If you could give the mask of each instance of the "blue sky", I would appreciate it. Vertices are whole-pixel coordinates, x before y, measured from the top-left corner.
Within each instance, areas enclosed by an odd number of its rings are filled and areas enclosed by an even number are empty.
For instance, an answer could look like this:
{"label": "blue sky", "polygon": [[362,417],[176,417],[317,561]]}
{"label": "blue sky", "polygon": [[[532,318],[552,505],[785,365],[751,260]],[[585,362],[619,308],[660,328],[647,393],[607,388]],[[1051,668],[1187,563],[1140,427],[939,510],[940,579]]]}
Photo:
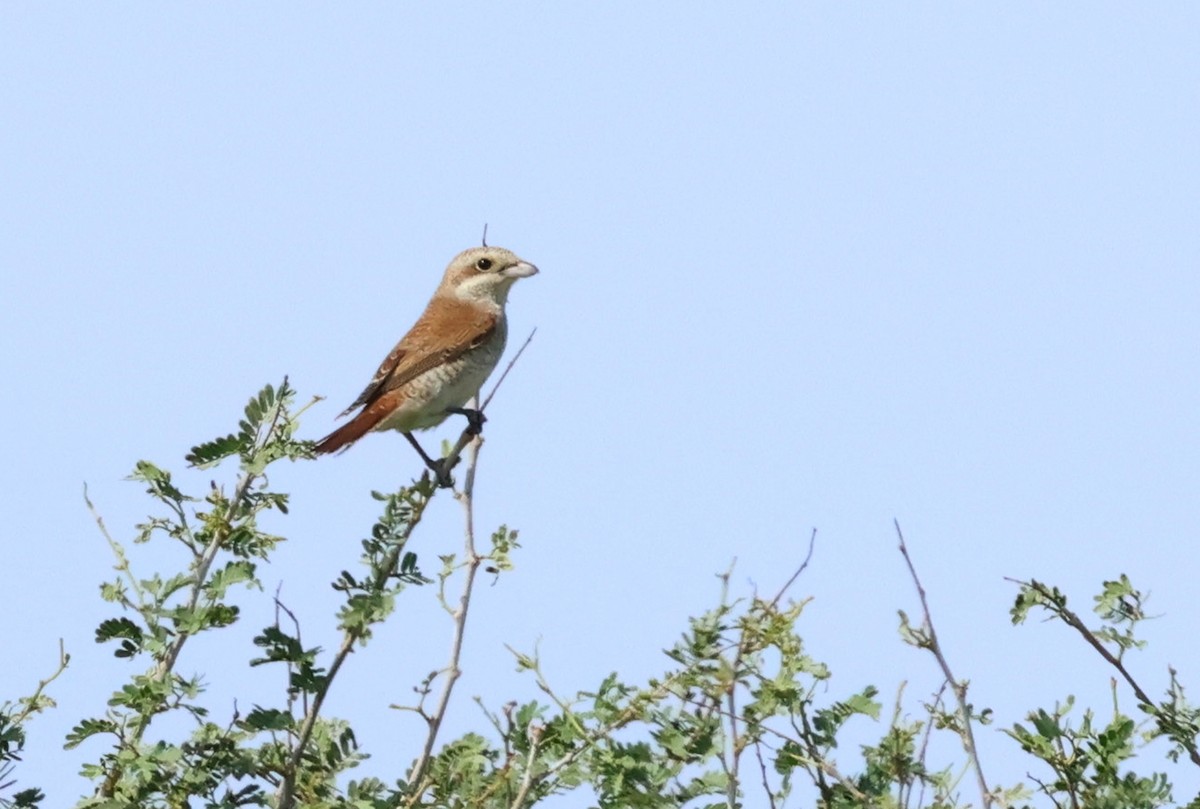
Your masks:
{"label": "blue sky", "polygon": [[[328,396],[306,416],[305,434],[321,437],[424,305],[449,257],[488,234],[542,269],[510,297],[511,348],[535,325],[538,335],[492,407],[478,486],[478,521],[522,530],[517,572],[480,591],[452,731],[480,725],[471,694],[497,704],[536,696],[503,647],[541,648],[548,676],[566,692],[594,686],[612,669],[636,679],[658,673],[686,618],[716,601],[716,574],[737,559],[733,582],[744,594],[781,585],[818,529],[816,557],[794,592],[814,597],[802,626],[811,653],[833,667],[835,696],[873,682],[888,696],[905,677],[914,697],[937,687],[934,665],[896,639],[896,608],[916,609],[891,522],[903,524],[954,668],[1005,723],[1073,692],[1104,710],[1109,672],[1062,628],[1009,626],[1010,575],[1057,582],[1085,609],[1101,580],[1123,572],[1154,593],[1150,648],[1134,665],[1151,693],[1162,692],[1168,662],[1199,688],[1194,581],[1199,514],[1200,176],[1200,13],[1193,4],[811,4],[800,7],[700,4],[510,5],[27,3],[0,8],[0,368],[7,449],[0,470],[6,656],[21,663],[0,667],[0,699],[18,696],[53,667],[60,635],[74,660],[53,690],[60,709],[36,721],[21,777],[62,805],[89,787],[71,775],[93,750],[61,752],[61,735],[100,708],[123,671],[92,638],[112,557],[82,504],[83,483],[116,536],[129,537],[150,504],[124,477],[139,457],[176,469],[197,488],[211,476],[181,473],[187,448],[232,428],[248,395],[287,374],[302,394]],[[305,620],[306,637],[332,645],[333,576],[353,563],[378,505],[368,497],[419,472],[402,438],[380,434],[341,456],[279,470],[272,481],[294,495],[292,514],[274,527],[290,539],[263,576]],[[444,659],[450,626],[420,593],[348,670],[330,709],[358,721],[373,773],[396,772],[419,729],[412,717],[383,710]],[[183,668],[209,672],[216,707],[248,689],[268,700],[279,684],[241,671],[253,632],[272,618],[247,613],[234,650],[197,642]],[[448,498],[436,505],[414,548],[427,558],[459,548],[459,510]],[[981,738],[990,779],[1023,780],[1027,765],[997,731]],[[167,555],[147,552],[146,573]]]}

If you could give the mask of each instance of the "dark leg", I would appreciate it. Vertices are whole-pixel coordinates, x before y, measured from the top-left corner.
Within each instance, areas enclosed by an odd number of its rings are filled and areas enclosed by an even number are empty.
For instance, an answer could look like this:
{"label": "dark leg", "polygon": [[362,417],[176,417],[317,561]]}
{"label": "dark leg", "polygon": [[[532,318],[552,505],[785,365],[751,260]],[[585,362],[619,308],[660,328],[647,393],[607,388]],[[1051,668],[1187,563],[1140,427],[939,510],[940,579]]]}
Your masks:
{"label": "dark leg", "polygon": [[418,453],[430,469],[437,469],[439,465],[437,461],[433,460],[424,450],[417,441],[411,432],[403,432],[404,436]]}
{"label": "dark leg", "polygon": [[481,434],[483,425],[486,421],[486,417],[481,410],[466,408],[455,407],[446,409],[448,413],[463,415],[468,421],[467,434],[473,436]]}
{"label": "dark leg", "polygon": [[415,438],[410,432],[403,432],[404,436],[419,454],[429,469],[433,472],[440,487],[447,488],[453,486],[453,479],[449,473],[449,469],[444,469],[445,464],[443,460],[434,460],[424,451]]}

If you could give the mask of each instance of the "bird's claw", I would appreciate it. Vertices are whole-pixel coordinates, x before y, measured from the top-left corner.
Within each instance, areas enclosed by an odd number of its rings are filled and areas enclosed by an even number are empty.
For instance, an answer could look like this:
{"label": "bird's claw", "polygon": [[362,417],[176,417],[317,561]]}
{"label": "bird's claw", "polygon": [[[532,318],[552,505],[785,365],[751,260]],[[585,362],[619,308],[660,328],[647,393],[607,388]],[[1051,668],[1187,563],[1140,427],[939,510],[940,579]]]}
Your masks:
{"label": "bird's claw", "polygon": [[453,468],[461,458],[454,458],[454,463],[447,464],[448,458],[443,458],[430,465],[436,483],[439,488],[453,488],[455,482],[453,477],[450,473]]}
{"label": "bird's claw", "polygon": [[481,410],[468,408],[450,408],[448,412],[465,416],[468,422],[466,430],[467,435],[474,437],[480,435],[482,431],[483,425],[487,420],[485,415]]}

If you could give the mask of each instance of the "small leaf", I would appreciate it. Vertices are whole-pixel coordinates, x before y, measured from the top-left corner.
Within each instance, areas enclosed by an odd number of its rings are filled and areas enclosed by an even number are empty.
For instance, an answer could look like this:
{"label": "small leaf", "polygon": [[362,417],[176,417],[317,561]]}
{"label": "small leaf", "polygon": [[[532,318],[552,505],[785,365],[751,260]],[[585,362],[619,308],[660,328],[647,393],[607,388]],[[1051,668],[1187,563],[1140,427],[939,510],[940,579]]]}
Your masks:
{"label": "small leaf", "polygon": [[290,730],[295,727],[295,718],[289,713],[284,710],[263,708],[259,706],[255,706],[240,724],[248,730],[259,731],[275,731]]}
{"label": "small leaf", "polygon": [[84,719],[67,734],[65,749],[73,749],[89,737],[103,733],[116,733],[116,723],[110,720],[92,719]]}
{"label": "small leaf", "polygon": [[193,466],[202,469],[210,468],[226,458],[237,454],[243,449],[243,443],[239,436],[231,434],[196,446],[185,456],[185,460]]}

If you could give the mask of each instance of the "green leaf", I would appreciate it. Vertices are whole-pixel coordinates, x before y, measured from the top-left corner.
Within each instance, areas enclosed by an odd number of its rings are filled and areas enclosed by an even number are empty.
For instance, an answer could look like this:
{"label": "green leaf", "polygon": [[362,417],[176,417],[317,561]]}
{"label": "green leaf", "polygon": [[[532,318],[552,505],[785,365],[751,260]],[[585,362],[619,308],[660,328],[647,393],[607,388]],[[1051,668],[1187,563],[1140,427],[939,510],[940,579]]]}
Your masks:
{"label": "green leaf", "polygon": [[104,620],[96,630],[95,639],[97,643],[102,643],[119,638],[123,641],[113,655],[119,658],[132,658],[142,650],[144,635],[142,629],[130,619],[125,617]]}
{"label": "green leaf", "polygon": [[65,749],[72,749],[78,746],[81,742],[94,735],[105,733],[117,733],[117,723],[107,719],[84,719],[67,734]]}
{"label": "green leaf", "polygon": [[229,562],[222,568],[212,573],[206,587],[209,596],[215,599],[223,598],[230,587],[236,584],[247,582],[255,583],[256,564],[247,560],[234,560]]}
{"label": "green leaf", "polygon": [[211,468],[227,458],[238,454],[247,448],[241,436],[230,434],[193,447],[189,453],[185,456],[185,460],[194,467],[201,469]]}
{"label": "green leaf", "polygon": [[256,731],[276,731],[291,730],[295,728],[295,719],[289,712],[277,709],[271,709],[255,706],[241,723],[246,729]]}
{"label": "green leaf", "polygon": [[129,477],[130,480],[146,483],[148,485],[147,492],[159,500],[179,504],[191,499],[184,496],[182,492],[173,485],[170,473],[145,460],[141,460],[136,463],[134,471]]}

